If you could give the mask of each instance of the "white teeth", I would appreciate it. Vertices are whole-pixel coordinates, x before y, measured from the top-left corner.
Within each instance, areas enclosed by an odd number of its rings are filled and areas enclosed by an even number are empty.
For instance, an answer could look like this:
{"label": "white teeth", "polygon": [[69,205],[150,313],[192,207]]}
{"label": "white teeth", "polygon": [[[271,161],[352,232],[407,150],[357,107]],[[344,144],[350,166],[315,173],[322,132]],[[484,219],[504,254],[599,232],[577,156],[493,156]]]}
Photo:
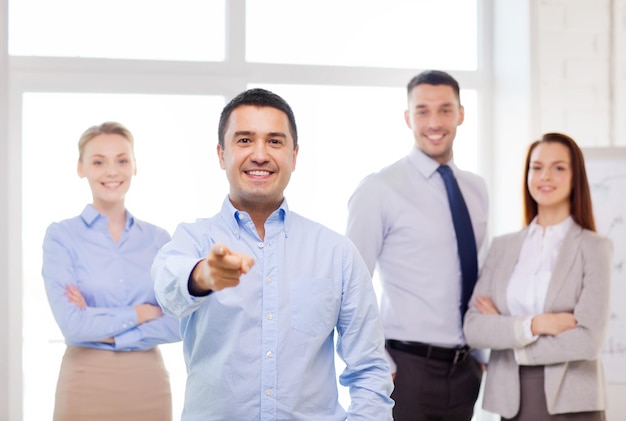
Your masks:
{"label": "white teeth", "polygon": [[270,172],[268,171],[263,171],[258,170],[254,171],[249,171],[248,173],[249,175],[260,176],[265,176],[270,174]]}
{"label": "white teeth", "polygon": [[443,134],[430,134],[432,135],[427,135],[428,139],[433,140],[439,140],[443,138]]}

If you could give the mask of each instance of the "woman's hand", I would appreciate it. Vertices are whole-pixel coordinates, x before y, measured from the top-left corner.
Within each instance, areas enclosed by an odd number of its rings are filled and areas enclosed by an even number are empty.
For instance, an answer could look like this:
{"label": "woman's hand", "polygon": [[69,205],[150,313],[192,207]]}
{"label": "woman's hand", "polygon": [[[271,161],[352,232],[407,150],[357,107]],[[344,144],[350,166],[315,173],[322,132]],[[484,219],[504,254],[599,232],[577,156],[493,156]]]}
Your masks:
{"label": "woman's hand", "polygon": [[545,313],[534,316],[531,323],[531,330],[534,335],[551,335],[553,336],[574,328],[577,322],[573,314],[571,313],[561,312],[563,313]]}
{"label": "woman's hand", "polygon": [[78,307],[82,309],[87,308],[87,304],[82,294],[75,285],[68,285],[65,290],[65,294],[68,298],[70,303],[72,303]]}
{"label": "woman's hand", "polygon": [[496,306],[488,296],[476,296],[474,302],[474,303],[481,314],[487,314],[498,315],[500,314]]}
{"label": "woman's hand", "polygon": [[140,325],[151,320],[156,319],[162,316],[163,314],[161,307],[150,304],[140,304],[142,305],[137,305],[133,307],[136,312],[138,321],[137,324]]}
{"label": "woman's hand", "polygon": [[[71,303],[82,309],[87,308],[87,304],[85,298],[79,290],[75,285],[68,285],[66,288],[65,294],[68,298],[70,303]],[[104,343],[115,344],[115,340],[112,336],[99,341]]]}

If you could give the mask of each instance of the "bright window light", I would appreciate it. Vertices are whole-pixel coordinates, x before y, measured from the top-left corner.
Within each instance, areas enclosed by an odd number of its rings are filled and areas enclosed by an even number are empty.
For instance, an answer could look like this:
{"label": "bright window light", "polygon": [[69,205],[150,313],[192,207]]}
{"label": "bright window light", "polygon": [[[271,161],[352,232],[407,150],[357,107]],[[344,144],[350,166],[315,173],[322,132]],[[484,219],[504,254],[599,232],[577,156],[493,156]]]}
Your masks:
{"label": "bright window light", "polygon": [[[285,85],[267,85],[261,85],[284,97],[293,108],[298,128],[300,150],[296,168],[286,192],[291,208],[340,232],[345,232],[348,199],[358,184],[366,175],[379,170],[407,154],[414,145],[414,138],[404,119],[404,111],[407,106],[405,87],[391,88],[365,87]],[[465,120],[458,130],[454,148],[455,162],[462,170],[477,171],[477,91],[462,90],[461,95],[465,110]]]}
{"label": "bright window light", "polygon": [[455,70],[477,70],[477,2],[473,0],[341,0],[319,0],[306,2],[289,0],[247,0],[246,5],[246,59],[251,62],[401,68],[433,68]]}
{"label": "bright window light", "polygon": [[225,54],[225,0],[206,1],[202,0],[119,0],[97,1],[73,0],[11,0],[9,4],[9,54],[27,56],[85,57],[100,58],[173,60],[190,61],[222,61]]}
{"label": "bright window light", "polygon": [[[172,233],[178,223],[215,214],[228,190],[225,176],[219,166],[216,150],[217,140],[217,122],[225,99],[220,96],[184,96],[39,93],[24,94],[23,123],[23,249],[23,325],[24,421],[50,420],[54,405],[54,397],[60,364],[65,348],[62,335],[55,322],[46,297],[41,271],[43,237],[49,223],[79,215],[86,203],[91,203],[91,194],[86,181],[76,175],[78,154],[77,143],[82,132],[90,126],[111,120],[118,121],[127,126],[134,136],[138,172],[127,198],[127,207],[136,217],[160,226]],[[174,420],[181,414],[186,377],[181,343],[160,346],[169,373],[172,387]]]}

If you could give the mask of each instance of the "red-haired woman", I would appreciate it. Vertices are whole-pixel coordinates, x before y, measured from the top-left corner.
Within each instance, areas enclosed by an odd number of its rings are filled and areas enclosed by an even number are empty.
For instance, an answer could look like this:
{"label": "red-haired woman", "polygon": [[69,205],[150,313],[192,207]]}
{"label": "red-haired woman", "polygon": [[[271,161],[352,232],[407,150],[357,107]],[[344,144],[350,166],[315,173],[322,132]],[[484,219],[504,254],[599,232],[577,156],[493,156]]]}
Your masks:
{"label": "red-haired woman", "polygon": [[524,201],[526,227],[521,231],[494,239],[475,290],[464,324],[466,339],[472,347],[492,349],[487,371],[483,405],[486,410],[500,414],[504,420],[526,421],[561,420],[604,420],[606,389],[600,355],[608,324],[611,275],[612,246],[609,240],[596,234],[589,187],[582,152],[572,138],[559,133],[548,133],[529,147],[526,159]]}

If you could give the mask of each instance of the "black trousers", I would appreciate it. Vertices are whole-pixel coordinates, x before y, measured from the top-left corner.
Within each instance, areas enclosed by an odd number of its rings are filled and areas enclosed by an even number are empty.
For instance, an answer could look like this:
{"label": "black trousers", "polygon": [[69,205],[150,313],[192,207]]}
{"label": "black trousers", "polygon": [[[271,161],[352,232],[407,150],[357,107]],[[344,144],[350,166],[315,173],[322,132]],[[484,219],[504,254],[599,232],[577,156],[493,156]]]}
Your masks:
{"label": "black trousers", "polygon": [[605,415],[604,411],[583,412],[549,415],[548,411],[544,389],[544,366],[521,366],[519,371],[520,375],[521,401],[520,410],[516,416],[510,419],[502,417],[502,420],[515,421],[605,421]]}
{"label": "black trousers", "polygon": [[475,403],[478,395],[482,376],[482,367],[474,358],[470,356],[460,363],[454,364],[450,361],[444,361],[419,356],[406,352],[388,348],[387,349],[397,366],[394,390],[391,397],[395,402],[393,413],[394,421],[470,421],[472,417]]}

